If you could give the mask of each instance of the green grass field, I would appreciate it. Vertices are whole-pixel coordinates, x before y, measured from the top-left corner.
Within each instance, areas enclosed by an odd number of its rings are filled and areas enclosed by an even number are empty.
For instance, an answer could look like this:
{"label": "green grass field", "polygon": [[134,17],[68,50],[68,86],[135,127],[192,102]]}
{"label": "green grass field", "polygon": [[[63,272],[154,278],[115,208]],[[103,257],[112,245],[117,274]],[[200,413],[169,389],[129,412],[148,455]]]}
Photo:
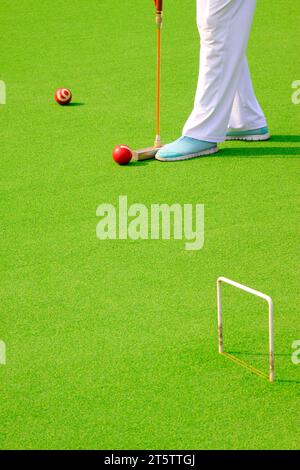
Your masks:
{"label": "green grass field", "polygon": [[[299,210],[300,106],[291,104],[292,82],[299,78],[300,9],[297,1],[259,2],[247,52],[256,90],[274,138],[266,143],[225,143],[216,156],[179,163],[165,164],[155,161],[120,167],[111,160],[111,150],[118,142],[137,147],[151,145],[154,137],[155,55],[155,33],[152,1],[64,0],[14,2],[2,0],[1,78],[7,85],[7,104],[0,106],[1,166],[1,290],[0,339],[6,342],[8,364],[0,366],[1,399],[0,418],[0,449],[152,449],[299,449],[299,399],[300,369],[291,362],[292,342],[299,339]],[[222,274],[273,296],[275,307],[276,382],[272,384],[217,354],[216,301],[215,281]],[[199,251],[184,251],[182,241],[101,241],[96,238],[96,207],[103,202],[116,204],[120,195],[127,195],[129,203],[205,203],[205,247]],[[198,34],[195,22],[195,0],[166,1],[163,49],[162,129],[165,143],[178,137],[192,106],[198,71]],[[224,287],[225,349],[263,372],[268,372],[268,323],[266,306],[257,299]],[[52,100],[56,87],[71,87],[76,105],[61,108]]]}

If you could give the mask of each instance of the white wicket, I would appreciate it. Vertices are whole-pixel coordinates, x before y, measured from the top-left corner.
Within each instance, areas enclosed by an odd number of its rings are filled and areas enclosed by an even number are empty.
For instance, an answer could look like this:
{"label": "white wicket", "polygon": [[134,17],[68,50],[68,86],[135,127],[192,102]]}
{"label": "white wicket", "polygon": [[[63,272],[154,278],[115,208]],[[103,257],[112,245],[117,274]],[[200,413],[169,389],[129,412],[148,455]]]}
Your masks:
{"label": "white wicket", "polygon": [[270,382],[274,382],[274,315],[273,302],[271,297],[263,293],[241,284],[222,276],[217,279],[217,298],[218,320],[218,329],[219,349],[219,353],[222,354],[223,352],[223,333],[222,310],[222,291],[221,287],[222,283],[225,283],[256,296],[261,298],[268,303],[269,319],[269,378]]}

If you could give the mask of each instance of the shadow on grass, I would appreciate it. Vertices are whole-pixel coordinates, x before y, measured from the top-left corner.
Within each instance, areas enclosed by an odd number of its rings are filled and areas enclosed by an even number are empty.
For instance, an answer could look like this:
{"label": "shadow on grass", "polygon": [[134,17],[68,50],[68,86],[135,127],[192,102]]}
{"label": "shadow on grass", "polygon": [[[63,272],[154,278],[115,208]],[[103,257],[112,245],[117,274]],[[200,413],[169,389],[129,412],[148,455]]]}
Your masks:
{"label": "shadow on grass", "polygon": [[281,158],[300,158],[300,147],[241,147],[236,148],[229,148],[221,149],[220,155],[219,153],[220,158],[233,157],[238,157],[243,158],[247,157],[254,158],[270,157]]}
{"label": "shadow on grass", "polygon": [[248,370],[249,372],[254,374],[266,380],[270,380],[269,379],[268,375],[250,364],[238,358],[236,354],[234,355],[231,353],[225,352],[221,352],[222,355],[236,364]]}
{"label": "shadow on grass", "polygon": [[300,381],[299,380],[287,379],[277,379],[279,380],[275,380],[279,383],[287,383],[300,384]]}
{"label": "shadow on grass", "polygon": [[300,142],[300,135],[275,135],[271,137],[270,141],[277,142]]}
{"label": "shadow on grass", "polygon": [[[269,356],[268,352],[257,352],[239,351],[228,351],[229,354],[244,356]],[[291,355],[291,353],[276,353],[275,356],[278,357],[283,356],[290,357]]]}
{"label": "shadow on grass", "polygon": [[[229,351],[225,355],[234,362],[235,362],[239,365],[244,367],[257,375],[262,376],[260,377],[268,378],[268,376],[252,366],[238,358],[238,356],[253,356],[251,357],[260,356],[258,357],[264,356],[268,358],[269,354],[265,352],[257,352],[257,353],[246,351],[245,352],[239,351]],[[285,383],[289,384],[300,384],[300,380],[292,379],[281,379],[275,378],[275,382],[285,384]],[[275,362],[277,357],[289,357],[292,355],[289,353],[275,353]],[[276,374],[276,368],[275,370],[275,376]]]}
{"label": "shadow on grass", "polygon": [[[285,147],[272,147],[267,144],[275,142],[291,143],[300,142],[300,135],[273,135],[269,141],[263,142],[255,142],[251,141],[247,142],[245,147],[234,147],[221,149],[220,157],[237,157],[243,158],[245,157],[256,158],[269,157],[267,156],[278,158],[298,158],[300,155],[300,147],[285,146]],[[215,155],[217,158],[218,154]]]}
{"label": "shadow on grass", "polygon": [[74,107],[83,106],[86,104],[82,102],[72,102],[68,104],[68,107]]}
{"label": "shadow on grass", "polygon": [[148,159],[150,160],[136,161],[131,161],[125,166],[134,168],[135,167],[148,165],[152,162],[158,162],[154,159]]}

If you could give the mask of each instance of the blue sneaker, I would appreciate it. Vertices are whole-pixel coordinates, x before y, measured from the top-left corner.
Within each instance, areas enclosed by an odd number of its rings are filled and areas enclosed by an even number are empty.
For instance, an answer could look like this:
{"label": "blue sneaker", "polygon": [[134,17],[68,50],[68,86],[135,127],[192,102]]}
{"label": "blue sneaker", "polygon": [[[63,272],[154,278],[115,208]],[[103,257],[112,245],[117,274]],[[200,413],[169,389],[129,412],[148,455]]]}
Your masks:
{"label": "blue sneaker", "polygon": [[263,141],[267,140],[271,137],[269,132],[268,127],[264,127],[256,129],[245,131],[231,131],[226,134],[226,140],[233,140],[252,141]]}
{"label": "blue sneaker", "polygon": [[160,149],[157,153],[155,157],[158,161],[171,162],[185,160],[201,156],[212,154],[218,152],[218,148],[216,144],[191,138],[191,137],[184,136],[173,142],[166,145]]}

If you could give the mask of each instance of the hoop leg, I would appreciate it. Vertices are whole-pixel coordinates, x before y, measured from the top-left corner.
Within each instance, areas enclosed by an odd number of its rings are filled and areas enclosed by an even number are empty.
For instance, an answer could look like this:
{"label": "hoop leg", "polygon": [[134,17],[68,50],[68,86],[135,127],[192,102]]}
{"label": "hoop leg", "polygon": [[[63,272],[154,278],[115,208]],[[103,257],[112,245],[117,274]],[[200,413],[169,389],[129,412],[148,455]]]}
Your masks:
{"label": "hoop leg", "polygon": [[274,361],[275,363],[274,356],[274,324],[273,303],[271,299],[271,297],[268,302],[269,306],[269,369],[270,367],[269,374],[269,378],[270,382],[274,382],[275,372],[275,366]]}
{"label": "hoop leg", "polygon": [[217,281],[217,298],[218,318],[218,342],[219,354],[223,353],[223,334],[222,315],[222,299],[221,286],[221,282]]}

